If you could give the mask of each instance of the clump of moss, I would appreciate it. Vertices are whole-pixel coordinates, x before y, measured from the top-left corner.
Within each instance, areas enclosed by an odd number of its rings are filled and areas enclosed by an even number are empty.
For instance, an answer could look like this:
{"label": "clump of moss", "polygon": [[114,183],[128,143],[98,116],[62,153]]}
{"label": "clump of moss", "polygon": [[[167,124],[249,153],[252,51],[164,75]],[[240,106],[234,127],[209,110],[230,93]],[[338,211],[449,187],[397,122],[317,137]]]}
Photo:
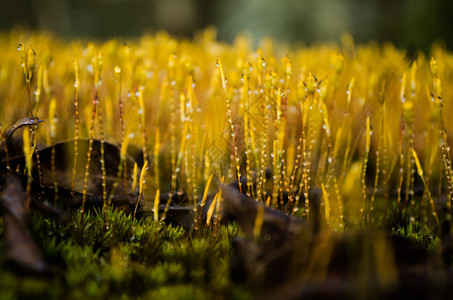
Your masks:
{"label": "clump of moss", "polygon": [[234,285],[229,279],[228,263],[232,249],[230,241],[232,236],[237,234],[237,228],[232,225],[220,229],[216,238],[212,238],[212,228],[205,230],[205,238],[194,238],[185,230],[180,227],[167,226],[147,220],[135,220],[121,212],[113,211],[110,216],[110,226],[106,229],[103,213],[96,211],[82,215],[76,213],[68,224],[61,224],[53,220],[44,218],[40,214],[33,213],[31,232],[43,251],[46,260],[54,269],[56,276],[46,277],[22,276],[2,266],[0,287],[2,299],[24,298],[29,297],[60,298],[65,297],[74,298],[87,296],[97,298],[132,298],[171,294],[173,298],[210,298],[220,294],[228,298],[245,297],[249,294],[243,289]]}

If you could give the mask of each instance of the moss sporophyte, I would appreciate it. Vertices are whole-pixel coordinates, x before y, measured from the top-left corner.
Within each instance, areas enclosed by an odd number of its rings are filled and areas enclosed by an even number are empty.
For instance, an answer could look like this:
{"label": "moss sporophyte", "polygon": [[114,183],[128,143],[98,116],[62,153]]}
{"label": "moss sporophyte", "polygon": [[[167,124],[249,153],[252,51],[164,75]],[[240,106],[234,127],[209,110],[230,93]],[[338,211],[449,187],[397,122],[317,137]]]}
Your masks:
{"label": "moss sporophyte", "polygon": [[[0,243],[7,249],[34,242],[10,237],[32,235],[40,247],[30,246],[46,264],[47,272],[64,276],[24,279],[31,292],[20,291],[21,274],[4,267],[1,272],[0,297],[83,295],[105,297],[122,294],[131,297],[160,297],[173,293],[177,297],[189,292],[205,298],[218,294],[234,298],[260,296],[263,289],[271,295],[299,296],[328,282],[336,271],[354,275],[349,286],[361,297],[369,294],[360,286],[377,290],[379,295],[397,294],[409,284],[400,275],[410,271],[411,264],[424,264],[428,282],[449,282],[452,270],[451,203],[453,199],[453,177],[450,142],[453,123],[446,118],[453,113],[453,55],[436,44],[428,56],[421,52],[409,62],[405,52],[389,44],[356,45],[348,36],[339,44],[291,47],[266,39],[255,50],[244,36],[229,44],[218,42],[213,28],[198,34],[193,40],[179,40],[163,32],[124,42],[114,39],[103,42],[64,40],[45,34],[13,32],[0,34],[0,56],[1,194]],[[40,273],[35,264],[6,249],[0,264],[11,262]],[[414,247],[414,253],[431,259],[424,261],[401,261],[402,246]],[[428,273],[440,264],[446,277]],[[49,216],[63,219],[61,211],[70,216],[68,223],[60,223]],[[339,257],[344,254],[352,260],[339,267]],[[281,282],[270,271],[282,272]],[[359,256],[355,268],[351,256]],[[48,210],[43,217],[34,212]],[[47,291],[55,283],[62,286]],[[18,210],[8,208],[14,202]]]}

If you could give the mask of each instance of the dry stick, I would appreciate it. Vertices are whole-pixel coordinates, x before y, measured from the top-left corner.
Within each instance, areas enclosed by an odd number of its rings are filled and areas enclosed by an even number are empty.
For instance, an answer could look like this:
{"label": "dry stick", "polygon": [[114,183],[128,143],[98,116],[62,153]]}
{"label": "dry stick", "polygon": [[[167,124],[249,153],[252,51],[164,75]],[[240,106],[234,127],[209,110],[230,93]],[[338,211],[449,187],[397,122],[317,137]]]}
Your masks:
{"label": "dry stick", "polygon": [[[31,47],[29,47],[27,58],[27,90],[29,109],[29,114],[30,118],[34,118],[34,122],[36,119],[33,114],[31,100],[31,82],[34,66],[31,68],[29,67],[30,51]],[[36,136],[35,127],[33,126],[29,126],[30,140],[29,138],[30,146],[31,148],[35,148],[35,150],[37,150],[35,141],[36,143],[35,134]],[[27,201],[30,202],[31,200],[31,194],[30,196],[31,190],[31,175],[30,175],[27,181]],[[30,207],[30,203],[27,204],[28,208]],[[36,59],[36,55],[34,55],[34,59]],[[35,52],[32,49],[33,53]],[[39,168],[39,164],[38,162],[38,166]],[[35,126],[37,127],[36,123]]]}
{"label": "dry stick", "polygon": [[[410,112],[409,117],[410,126],[407,127],[410,131],[408,145],[409,145],[408,150],[406,153],[406,157],[410,157],[412,155],[411,151],[414,151],[415,130],[415,126],[414,117],[415,119],[414,107],[416,99],[417,94],[415,88],[415,78],[417,70],[417,62],[413,62],[410,71],[410,101],[406,102],[406,107],[403,103],[403,109],[405,108]],[[406,180],[410,180],[410,183],[406,183],[406,194],[414,193],[414,179],[413,173],[414,161],[410,160],[406,162],[406,170],[409,174]],[[429,189],[429,177],[431,172],[431,168],[429,167],[428,176],[427,174],[425,189]],[[430,190],[425,190],[424,194]],[[428,196],[431,197],[431,192]],[[424,195],[422,199],[423,202]]]}
{"label": "dry stick", "polygon": [[433,77],[433,84],[436,90],[436,97],[431,92],[432,102],[436,105],[438,110],[439,124],[439,132],[441,140],[441,149],[445,170],[446,168],[446,177],[448,184],[449,191],[449,195],[450,199],[447,203],[447,208],[451,211],[451,203],[453,200],[453,173],[451,160],[450,155],[450,147],[447,141],[447,134],[445,126],[443,121],[442,110],[442,84],[440,79],[437,73],[437,61],[431,58],[430,65],[430,70]]}
{"label": "dry stick", "polygon": [[431,205],[432,213],[436,221],[438,227],[440,225],[438,217],[435,210],[434,202],[432,198],[428,187],[424,178],[424,176],[423,171],[416,152],[414,149],[410,149],[412,150],[412,155],[414,159],[417,168],[417,172],[421,179],[424,185],[424,189],[426,194],[427,194]]}
{"label": "dry stick", "polygon": [[[159,160],[161,145],[161,141],[159,127],[159,121],[161,117],[161,113],[159,112],[158,112],[155,125],[155,131],[154,156],[154,166],[155,174],[156,186],[159,190],[161,188],[160,183]],[[159,110],[160,110],[162,106],[161,106],[163,101],[166,101],[167,97],[168,83],[167,77],[164,77],[161,86],[161,92],[159,98]]]}
{"label": "dry stick", "polygon": [[140,128],[142,139],[142,144],[143,158],[144,162],[148,161],[147,142],[146,136],[145,119],[145,109],[143,95],[144,86],[140,86],[139,88],[138,95],[139,104],[140,108],[139,107],[140,123]]}
{"label": "dry stick", "polygon": [[370,150],[371,136],[372,133],[371,130],[370,120],[369,115],[366,120],[366,126],[365,147],[365,153],[364,158],[362,164],[361,180],[362,184],[362,196],[363,198],[361,214],[361,220],[363,220],[365,210],[366,200],[367,195],[366,192],[366,175],[368,159]]}
{"label": "dry stick", "polygon": [[[286,165],[286,153],[285,149],[282,149],[281,160],[281,166],[282,164],[281,172],[279,180],[280,180],[279,187],[279,192],[281,196],[281,202],[283,202],[283,190],[286,189],[287,189],[286,172],[287,172]],[[293,211],[294,213],[294,208]]]}
{"label": "dry stick", "polygon": [[273,177],[274,183],[273,185],[272,200],[278,202],[279,194],[282,201],[283,189],[283,178],[284,174],[282,173],[284,159],[282,155],[282,147],[280,147],[280,143],[283,143],[285,132],[286,124],[283,122],[282,124],[282,107],[281,109],[282,96],[280,87],[277,92],[276,107],[276,117],[274,120],[274,126],[275,138],[273,144],[273,158],[272,160],[274,172]]}
{"label": "dry stick", "polygon": [[[269,205],[270,207],[271,203],[278,202],[278,195],[279,187],[278,185],[280,184],[279,177],[281,174],[277,167],[277,161],[278,157],[277,152],[277,141],[275,138],[273,141],[271,156],[272,167],[273,173],[273,178],[272,195],[271,197],[272,201],[270,201]],[[267,203],[267,198],[266,201]]]}
{"label": "dry stick", "polygon": [[[193,205],[195,208],[195,214],[196,212],[196,193],[194,188],[196,180],[196,173],[195,154],[194,156],[195,148],[195,141],[191,142],[193,143],[189,143],[190,146],[185,148],[184,159],[187,187],[189,204]],[[195,136],[196,136],[193,121],[194,117],[193,113],[196,101],[193,89],[194,81],[193,83],[193,79],[190,75],[187,81],[187,94],[186,98],[188,102],[184,105],[186,110],[184,122],[188,122],[188,135],[186,135],[186,144],[190,140],[194,140]],[[190,171],[189,164],[191,161],[192,171]]]}
{"label": "dry stick", "polygon": [[[403,108],[409,113],[409,117],[407,122],[408,136],[408,144],[406,154],[406,158],[412,157],[412,153],[414,150],[415,130],[414,113],[414,106],[416,98],[415,87],[415,82],[414,80],[416,67],[415,62],[411,68],[411,100],[406,102]],[[414,160],[410,159],[407,159],[406,164],[406,181],[407,179],[405,190],[406,188],[406,197],[405,201],[407,201],[409,195],[414,195],[414,183],[415,179],[413,173],[414,175]],[[424,193],[429,192],[429,191],[424,191]],[[432,195],[429,193],[429,198]],[[423,203],[423,196],[421,204]],[[420,209],[422,206],[420,204]],[[425,186],[428,187],[428,185]]]}
{"label": "dry stick", "polygon": [[319,93],[317,93],[318,85],[318,81],[316,77],[309,73],[306,84],[304,83],[306,90],[310,107],[310,110],[307,114],[307,123],[309,128],[308,135],[308,149],[304,152],[303,171],[302,175],[303,185],[303,191],[305,199],[305,203],[304,214],[309,220],[309,197],[311,164],[311,160],[313,148],[315,143],[315,139],[314,139],[317,134],[315,119],[316,115],[313,115],[318,111],[319,101]]}
{"label": "dry stick", "polygon": [[246,74],[242,74],[241,78],[243,82],[243,99],[245,108],[244,111],[244,122],[245,142],[246,152],[245,150],[246,168],[247,190],[247,196],[251,197],[255,196],[253,194],[252,174],[251,169],[251,162],[250,158],[252,154],[251,146],[251,142],[250,121],[249,116],[250,112],[248,92],[249,89],[248,84],[248,79]]}
{"label": "dry stick", "polygon": [[[34,138],[33,139],[32,143],[37,144],[37,138],[38,124],[37,120],[38,106],[40,101],[40,97],[42,92],[43,80],[43,68],[41,64],[38,70],[37,84],[37,88],[35,94],[35,113],[33,117],[34,119],[34,126],[32,138]],[[37,162],[37,166],[38,172],[39,182],[42,187],[43,184],[43,174],[41,166],[39,152],[37,147],[35,147],[35,155]],[[44,191],[41,192],[44,193]]]}
{"label": "dry stick", "polygon": [[50,141],[52,145],[51,148],[51,170],[53,179],[54,187],[54,204],[55,208],[57,206],[58,196],[58,183],[56,177],[55,154],[55,149],[54,140],[56,127],[55,120],[56,100],[57,99],[53,98],[50,103],[49,108],[49,112],[50,134]]}
{"label": "dry stick", "polygon": [[[440,126],[441,141],[441,145],[442,155],[446,172],[447,181],[449,184],[448,186],[449,190],[449,194],[450,198],[447,205],[450,210],[451,210],[451,203],[453,200],[453,180],[452,165],[450,155],[450,150],[449,152],[450,147],[447,142],[447,133],[442,120]],[[441,111],[441,108],[438,109]]]}
{"label": "dry stick", "polygon": [[[293,192],[295,180],[299,166],[300,161],[302,156],[302,151],[304,140],[304,132],[303,129],[301,135],[298,140],[296,156],[291,176],[290,177],[290,183],[288,193],[289,197],[289,201],[292,202],[294,201],[294,190]],[[296,207],[298,203],[299,197],[298,198],[296,194],[296,199],[294,207]]]}
{"label": "dry stick", "polygon": [[[192,180],[193,178],[191,177],[194,172],[190,172],[189,163],[189,156],[188,147],[186,146],[184,150],[184,165],[186,178],[187,186],[187,194],[189,203],[191,202],[193,194],[192,187],[193,189]],[[188,135],[185,136],[190,136],[190,138],[182,137],[185,139],[187,144],[191,138],[192,138],[193,134],[192,128],[191,130],[192,124],[188,122]],[[195,143],[191,143],[192,145]]]}
{"label": "dry stick", "polygon": [[[199,132],[199,128],[193,125],[195,116],[194,112],[196,107],[198,107],[198,102],[195,93],[195,83],[192,76],[190,76],[189,81],[188,89],[189,93],[189,98],[191,105],[190,107],[191,111],[191,130],[193,133],[194,138],[200,136]],[[195,183],[198,182],[200,175],[200,169],[198,166],[198,161],[196,157],[196,152],[195,143],[191,143],[191,148],[192,170],[193,170],[192,175],[192,182],[194,183],[193,192],[193,202],[192,204],[195,208],[195,216],[197,212],[197,206],[198,194],[195,189]]]}
{"label": "dry stick", "polygon": [[[306,98],[306,95],[301,95],[306,93],[304,91],[304,82],[300,78],[297,87],[297,93],[300,106],[301,118],[301,134],[298,140],[297,147],[296,158],[293,167],[292,173],[290,177],[289,196],[289,201],[294,201],[294,207],[298,207],[298,205],[300,198],[300,194],[302,190],[303,186],[302,173],[298,182],[298,193],[294,196],[294,186],[296,181],[298,169],[300,168],[299,163],[304,161],[305,157],[306,147],[306,130],[307,128],[306,123],[306,119],[304,106],[304,102]],[[303,169],[301,169],[301,170],[303,174]]]}
{"label": "dry stick", "polygon": [[[404,201],[406,205],[409,199],[409,195],[413,195],[414,184],[413,167],[413,157],[412,152],[414,151],[413,147],[414,141],[414,120],[413,113],[414,99],[415,95],[412,92],[412,99],[406,100],[405,92],[406,82],[406,73],[402,77],[401,97],[400,95],[403,105],[403,139],[406,140],[406,150],[404,155],[406,159],[403,172],[405,172],[406,176],[405,180],[405,197]],[[400,207],[400,202],[401,198],[400,194],[401,188],[398,191],[398,207]],[[410,202],[414,204],[414,198]],[[401,152],[401,156],[403,156],[403,152]],[[423,203],[423,197],[421,203]],[[420,204],[420,208],[423,206]]]}
{"label": "dry stick", "polygon": [[[30,45],[26,53],[25,46],[21,43],[17,46],[20,53],[21,61],[21,65],[23,69],[27,88],[28,101],[29,111],[29,117],[34,119],[33,114],[31,100],[31,81],[36,63],[36,54]],[[26,156],[29,156],[28,167],[27,166],[28,171],[27,184],[26,190],[27,194],[27,201],[26,205],[28,210],[30,209],[31,195],[31,185],[32,181],[31,172],[31,157],[34,153],[29,153],[36,146],[34,137],[35,133],[34,134],[33,126],[29,126],[29,133],[26,137],[24,132],[24,152]],[[25,138],[27,139],[25,142]]]}
{"label": "dry stick", "polygon": [[[125,136],[124,114],[123,109],[123,103],[121,95],[122,91],[121,82],[121,69],[117,64],[114,68],[116,86],[117,86],[118,99],[119,111],[120,122],[121,132],[121,140],[120,145],[122,146],[124,142]],[[121,169],[124,170],[123,175],[123,180],[124,190],[126,194],[128,189],[127,182],[127,162],[125,159],[122,164]],[[110,199],[109,202],[111,201]]]}
{"label": "dry stick", "polygon": [[263,188],[264,190],[264,176],[267,159],[267,136],[269,123],[268,116],[266,112],[266,105],[263,99],[263,78],[262,78],[265,66],[265,62],[264,58],[260,57],[258,58],[257,67],[259,76],[258,77],[259,97],[261,105],[260,109],[264,117],[264,128],[261,135],[261,145],[259,164],[259,174],[257,192],[257,200],[264,201]]}
{"label": "dry stick", "polygon": [[240,165],[240,160],[238,152],[237,139],[238,135],[235,130],[235,126],[232,120],[231,102],[228,96],[227,87],[226,85],[227,79],[224,72],[220,57],[217,60],[217,66],[219,67],[221,80],[224,92],[227,109],[227,117],[230,127],[230,132],[233,144],[233,152],[236,168],[237,175],[237,179],[239,184],[239,190],[242,194],[241,180]]}
{"label": "dry stick", "polygon": [[107,204],[106,180],[105,156],[104,149],[104,131],[103,126],[102,107],[99,101],[100,101],[98,96],[99,94],[99,88],[101,84],[101,73],[103,61],[102,60],[102,54],[99,52],[94,61],[95,65],[94,70],[94,75],[95,91],[98,104],[99,108],[98,115],[98,121],[100,137],[100,152],[101,156],[100,160],[101,164],[101,175],[102,185],[103,205],[103,209],[105,209]]}
{"label": "dry stick", "polygon": [[382,139],[380,138],[378,143],[378,147],[376,151],[376,168],[374,186],[373,191],[371,196],[369,214],[370,212],[370,221],[372,221],[372,216],[374,209],[374,202],[378,186],[379,179],[380,173],[380,157],[381,145],[381,141]]}
{"label": "dry stick", "polygon": [[414,124],[412,122],[411,127],[408,126],[409,131],[408,136],[407,147],[406,156],[407,158],[405,167],[406,171],[406,180],[405,189],[406,193],[405,198],[405,203],[407,203],[409,199],[409,195],[413,195],[414,185],[413,166],[413,162],[410,154],[413,149],[414,133],[413,128]]}
{"label": "dry stick", "polygon": [[[191,181],[193,182],[193,186],[192,191],[193,195],[192,200],[193,198],[192,206],[193,204],[195,216],[197,215],[197,206],[198,194],[195,188],[195,183],[198,182],[197,180],[199,176],[199,173],[197,172],[198,168],[197,160],[195,154],[195,143],[191,143],[191,150],[192,170],[192,176]],[[196,135],[193,136],[198,136],[198,134]]]}
{"label": "dry stick", "polygon": [[[309,220],[309,180],[311,168],[311,157],[314,144],[313,145],[314,135],[314,123],[312,114],[308,113],[307,118],[307,123],[309,127],[308,134],[308,147],[307,151],[304,151],[303,172],[302,176],[303,186],[303,192],[305,200],[305,204],[304,213]],[[313,95],[309,95],[310,106],[313,107]]]}
{"label": "dry stick", "polygon": [[105,209],[107,204],[107,200],[106,181],[106,176],[105,159],[104,142],[105,144],[104,138],[103,121],[102,112],[102,108],[99,103],[98,122],[101,141],[100,142],[100,146],[101,160],[100,158],[101,165],[102,179],[103,199],[103,208]]}
{"label": "dry stick", "polygon": [[[176,172],[176,138],[175,129],[176,115],[175,95],[175,88],[173,84],[171,84],[170,103],[170,122],[169,126],[170,136],[170,145],[171,167],[171,172],[172,170],[169,196],[165,206],[164,211],[161,217],[161,220],[164,220],[169,207],[172,200],[173,194],[176,188],[177,173]],[[172,79],[169,81],[172,82]]]}
{"label": "dry stick", "polygon": [[[347,166],[350,165],[350,162],[352,158],[351,152],[351,148],[353,150],[357,148],[357,144],[359,143],[359,139],[358,135],[357,137],[352,144],[352,148],[351,145],[351,141],[352,140],[348,139],[348,135],[346,136],[348,144],[347,142],[347,144],[345,153],[342,167],[341,176],[346,176],[345,172],[347,171]],[[347,86],[346,92],[347,96],[347,102],[346,113],[343,124],[343,129],[345,128],[350,115],[350,104],[352,97],[352,90],[354,86],[354,84],[355,80],[353,76]]]}
{"label": "dry stick", "polygon": [[[370,221],[372,220],[372,216],[374,208],[374,202],[378,186],[379,178],[380,173],[382,173],[383,182],[385,182],[385,160],[383,156],[382,169],[381,171],[380,153],[382,149],[382,153],[386,152],[385,141],[385,111],[386,113],[385,99],[383,99],[381,104],[382,108],[381,119],[381,129],[379,141],[378,146],[376,153],[376,169],[374,187],[373,192],[371,197],[370,216]],[[385,84],[383,81],[381,90]],[[385,93],[385,91],[381,91],[381,93]],[[386,97],[383,94],[382,97]],[[386,187],[384,184],[384,190]]]}
{"label": "dry stick", "polygon": [[321,101],[321,111],[323,118],[325,131],[326,131],[329,153],[328,159],[330,163],[327,172],[328,180],[329,182],[329,176],[333,182],[334,186],[334,190],[336,195],[340,216],[340,227],[343,228],[344,222],[343,223],[344,218],[343,211],[343,202],[340,193],[336,176],[336,167],[335,169],[336,162],[332,140],[330,127],[329,116],[326,105],[323,100],[319,100]]}
{"label": "dry stick", "polygon": [[266,95],[266,100],[262,101],[262,105],[261,109],[264,116],[264,128],[261,135],[261,149],[260,164],[259,183],[257,195],[260,201],[264,201],[265,194],[264,187],[265,176],[265,172],[267,161],[267,136],[269,125],[269,117],[266,111],[266,107],[268,102],[268,99]]}
{"label": "dry stick", "polygon": [[91,117],[91,121],[89,135],[89,145],[87,155],[87,159],[85,167],[85,174],[84,179],[82,205],[81,212],[83,215],[86,200],[87,188],[89,172],[89,168],[91,157],[93,139],[95,118],[97,109],[98,99],[97,93],[95,93],[95,97],[94,97],[92,102],[93,104],[93,113]]}
{"label": "dry stick", "polygon": [[75,95],[74,106],[75,104],[75,123],[74,136],[75,134],[74,143],[74,155],[72,181],[71,196],[74,197],[75,178],[76,174],[77,165],[78,149],[79,127],[79,99],[80,77],[80,70],[78,60],[76,57],[74,60],[74,69],[75,77],[74,81]]}
{"label": "dry stick", "polygon": [[401,209],[401,194],[404,175],[404,169],[403,167],[405,166],[404,161],[403,147],[403,143],[405,132],[405,128],[404,119],[403,122],[401,131],[402,131],[400,138],[399,151],[399,157],[398,161],[399,173],[397,185],[397,211],[399,212]]}
{"label": "dry stick", "polygon": [[386,104],[385,99],[383,105],[382,124],[383,152],[382,173],[383,184],[384,194],[385,206],[384,215],[386,215],[388,211],[388,197],[389,193],[388,188],[387,164],[388,158],[387,152],[387,148],[385,136],[385,132],[386,128],[385,124]]}
{"label": "dry stick", "polygon": [[[284,190],[288,191],[287,173],[286,158],[286,151],[284,147],[284,142],[286,134],[286,130],[288,122],[287,119],[288,112],[287,111],[287,102],[289,91],[289,82],[291,78],[291,75],[287,75],[291,73],[291,65],[288,61],[289,67],[286,68],[286,72],[287,76],[286,75],[285,93],[284,97],[281,95],[280,101],[276,104],[278,104],[278,113],[280,120],[284,120],[285,126],[282,127],[279,123],[280,133],[282,136],[278,139],[282,139],[281,144],[279,156],[280,158],[280,172],[279,185],[280,201],[283,205],[283,192]],[[293,205],[293,213],[295,207]]]}
{"label": "dry stick", "polygon": [[[305,113],[304,104],[303,102],[300,102],[301,109],[302,129],[301,136],[299,140],[299,144],[298,147],[299,149],[299,145],[302,152],[302,153],[297,160],[297,168],[295,163],[294,169],[295,168],[293,175],[294,175],[294,179],[297,175],[297,170],[299,163],[300,158],[302,158],[302,163],[304,163],[306,155],[307,144],[306,141],[307,122]],[[301,178],[299,179],[299,183],[298,192],[295,197],[295,207],[297,207],[300,199],[301,192],[303,188],[304,181],[303,179],[304,169],[302,169]]]}

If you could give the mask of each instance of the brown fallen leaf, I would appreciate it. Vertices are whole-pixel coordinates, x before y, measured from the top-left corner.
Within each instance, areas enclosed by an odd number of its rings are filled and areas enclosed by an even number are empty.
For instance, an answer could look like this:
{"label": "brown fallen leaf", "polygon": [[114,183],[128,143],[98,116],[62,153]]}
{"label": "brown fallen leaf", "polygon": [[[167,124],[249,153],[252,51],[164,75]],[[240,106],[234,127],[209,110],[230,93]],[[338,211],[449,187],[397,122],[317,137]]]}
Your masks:
{"label": "brown fallen leaf", "polygon": [[242,194],[231,186],[222,186],[223,194],[223,209],[225,214],[234,219],[245,233],[245,237],[234,237],[233,242],[234,253],[230,267],[232,280],[250,286],[255,293],[257,299],[327,299],[374,298],[378,299],[429,298],[434,294],[449,296],[453,279],[452,272],[448,270],[440,272],[439,259],[435,259],[431,254],[409,239],[380,232],[361,232],[337,233],[326,229],[316,230],[316,226],[299,220],[268,208],[264,208],[261,233],[258,238],[254,236],[255,218],[264,205]]}
{"label": "brown fallen leaf", "polygon": [[[55,180],[62,193],[72,190],[73,167],[74,161],[74,141],[63,141],[38,151],[40,159],[40,166],[42,173],[42,186],[49,189],[53,189]],[[111,191],[115,181],[119,180],[113,197],[125,200],[130,198],[129,193],[136,194],[135,191],[130,191],[132,181],[128,176],[126,184],[129,190],[125,190],[122,176],[118,180],[118,168],[120,161],[120,148],[114,145],[104,141],[104,154],[107,195]],[[87,195],[91,197],[102,197],[103,193],[102,180],[101,155],[101,142],[98,140],[93,140],[89,172],[87,183]],[[78,142],[78,151],[76,167],[76,175],[75,179],[74,192],[82,194],[84,185],[86,161],[89,144],[89,139],[80,139]],[[11,169],[16,170],[23,171],[25,167],[24,156],[9,159],[10,163]],[[126,159],[127,174],[132,174],[134,162],[128,155]],[[34,155],[34,160],[33,177],[35,182],[39,182],[39,177],[36,158]],[[51,159],[53,150],[55,154],[55,177],[53,176]]]}
{"label": "brown fallen leaf", "polygon": [[28,272],[32,272],[36,274],[43,274],[48,272],[49,268],[45,261],[41,252],[33,240],[27,228],[29,214],[26,207],[26,194],[23,188],[20,180],[15,174],[8,172],[3,185],[3,189],[0,195],[0,203],[2,207],[5,230],[4,244],[4,252],[6,260]]}
{"label": "brown fallen leaf", "polygon": [[262,202],[257,201],[240,193],[238,189],[231,185],[221,185],[223,200],[223,218],[234,220],[237,222],[248,238],[253,239],[257,238],[253,236],[254,232],[255,220],[257,212],[260,207],[264,207],[263,221],[260,236],[257,242],[264,247],[272,249],[280,247],[289,242],[293,241],[295,237],[303,231],[309,232],[310,229],[308,225],[292,215],[288,216],[280,212],[264,206]]}

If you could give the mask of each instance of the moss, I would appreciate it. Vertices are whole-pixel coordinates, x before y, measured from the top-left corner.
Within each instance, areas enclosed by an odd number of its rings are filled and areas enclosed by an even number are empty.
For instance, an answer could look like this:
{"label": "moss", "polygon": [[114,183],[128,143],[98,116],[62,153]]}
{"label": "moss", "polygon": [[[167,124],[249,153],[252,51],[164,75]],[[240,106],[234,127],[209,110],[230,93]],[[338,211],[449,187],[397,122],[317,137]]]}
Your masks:
{"label": "moss", "polygon": [[105,298],[122,299],[171,295],[170,299],[207,299],[217,295],[232,296],[246,294],[241,288],[234,285],[229,279],[228,262],[232,251],[230,242],[231,232],[236,232],[238,228],[228,227],[220,228],[217,238],[210,238],[214,232],[212,228],[204,229],[205,238],[196,238],[180,227],[164,226],[160,223],[148,219],[134,220],[130,216],[118,211],[110,211],[108,228],[106,228],[105,214],[94,211],[81,215],[76,213],[68,224],[62,224],[33,212],[31,232],[42,249],[48,263],[55,268],[56,275],[48,278],[31,277],[24,274],[10,272],[1,260],[0,283],[1,299],[7,299],[35,297],[52,299],[59,298]]}
{"label": "moss", "polygon": [[[444,122],[444,116],[452,115],[453,107],[447,100],[453,98],[452,54],[435,45],[430,60],[421,55],[414,61],[406,61],[405,52],[390,45],[354,45],[352,38],[345,36],[341,43],[289,48],[266,40],[260,49],[251,49],[245,37],[232,45],[217,42],[212,31],[207,31],[194,41],[178,40],[162,32],[123,44],[115,40],[101,43],[59,40],[39,33],[28,35],[35,48],[21,43],[17,54],[17,41],[27,35],[0,33],[0,99],[1,133],[7,140],[8,126],[27,114],[48,121],[24,131],[25,146],[12,141],[8,150],[22,175],[28,169],[27,192],[32,193],[32,183],[42,182],[46,189],[59,188],[58,199],[51,193],[43,196],[63,208],[80,200],[83,214],[73,210],[72,220],[64,224],[33,213],[29,230],[56,274],[47,278],[32,277],[0,268],[0,291],[4,298],[25,298],[34,295],[44,298],[164,298],[241,298],[250,296],[247,288],[233,284],[229,276],[229,261],[233,253],[231,238],[241,234],[236,224],[223,225],[216,219],[208,226],[197,224],[200,228],[194,231],[165,224],[162,220],[160,201],[167,196],[165,203],[186,206],[179,216],[190,229],[192,219],[187,212],[198,205],[203,191],[209,193],[234,180],[248,182],[239,186],[250,197],[307,221],[326,231],[380,230],[411,239],[432,252],[439,250],[441,234],[451,235],[449,215],[439,213],[450,209],[453,196],[453,176],[448,132],[453,132],[453,122]],[[222,202],[221,192],[207,200],[203,213],[218,217]],[[122,202],[128,213],[107,206],[107,195],[114,187]],[[103,209],[84,207],[87,198],[105,204]],[[140,215],[154,217],[137,219],[130,209],[131,203],[140,207]],[[32,151],[33,146],[46,142],[50,146],[36,153]],[[247,221],[259,230],[260,219]],[[3,223],[0,218],[0,246],[3,242]],[[56,142],[74,138],[77,142]]]}

